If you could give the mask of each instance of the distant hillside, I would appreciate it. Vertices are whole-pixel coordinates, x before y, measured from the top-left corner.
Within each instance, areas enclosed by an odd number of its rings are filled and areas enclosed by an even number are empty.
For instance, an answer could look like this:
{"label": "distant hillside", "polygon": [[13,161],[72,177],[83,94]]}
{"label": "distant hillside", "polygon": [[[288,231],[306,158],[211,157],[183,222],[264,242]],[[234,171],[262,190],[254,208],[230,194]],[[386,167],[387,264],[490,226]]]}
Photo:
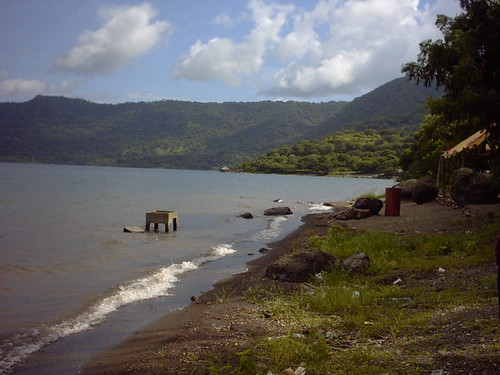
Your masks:
{"label": "distant hillside", "polygon": [[441,96],[442,92],[419,86],[403,77],[389,82],[369,93],[353,100],[333,116],[314,128],[304,137],[308,140],[302,140],[292,145],[283,145],[273,149],[253,160],[238,164],[238,169],[245,172],[328,175],[357,174],[391,177],[397,175],[400,167],[399,158],[403,151],[410,147],[414,134],[426,113],[425,103],[428,96]]}
{"label": "distant hillside", "polygon": [[146,103],[99,104],[80,99],[73,99],[62,97],[38,96],[24,103],[0,103],[0,161],[129,166],[192,169],[210,169],[227,165],[232,166],[252,159],[282,145],[291,145],[302,140],[325,137],[340,129],[351,128],[396,129],[410,127],[415,128],[425,113],[423,103],[432,92],[402,78],[390,82],[367,94],[350,102],[307,103],[303,102],[275,102],[267,101],[251,103],[202,103],[166,100]]}
{"label": "distant hillside", "polygon": [[98,104],[79,99],[60,97],[37,96],[26,103],[0,103],[0,160],[4,161],[131,166],[196,169],[209,169],[250,159],[274,147],[292,142],[341,109],[346,102],[312,103],[301,102],[205,103],[174,101],[160,101],[148,103]]}
{"label": "distant hillside", "polygon": [[391,81],[362,96],[355,99],[349,103],[337,113],[313,129],[307,134],[307,138],[323,138],[329,136],[335,131],[343,129],[374,129],[378,130],[395,128],[399,130],[416,131],[427,111],[425,105],[428,97],[437,97],[443,94],[442,90],[437,90],[433,88],[428,88],[402,77]]}

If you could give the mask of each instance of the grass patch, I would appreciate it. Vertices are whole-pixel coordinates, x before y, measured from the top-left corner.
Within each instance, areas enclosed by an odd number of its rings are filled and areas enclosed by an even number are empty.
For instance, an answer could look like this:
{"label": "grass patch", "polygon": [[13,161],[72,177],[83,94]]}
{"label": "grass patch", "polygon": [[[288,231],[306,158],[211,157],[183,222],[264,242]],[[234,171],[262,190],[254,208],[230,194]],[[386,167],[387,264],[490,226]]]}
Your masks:
{"label": "grass patch", "polygon": [[270,369],[272,373],[279,373],[287,368],[295,368],[304,363],[312,364],[309,367],[309,373],[322,372],[327,370],[327,363],[329,356],[330,348],[323,336],[319,334],[295,334],[290,336],[269,339],[268,342],[262,345],[264,347],[271,364]]}
{"label": "grass patch", "polygon": [[[311,238],[311,245],[342,259],[355,252],[364,252],[372,259],[369,275],[361,276],[339,273],[323,274],[322,280],[312,289],[294,297],[295,303],[291,319],[309,314],[320,316],[337,316],[341,319],[330,325],[326,323],[313,327],[321,332],[336,331],[339,336],[328,344],[333,348],[342,343],[342,337],[350,337],[356,344],[350,343],[347,350],[332,350],[328,360],[321,366],[314,360],[315,367],[324,369],[317,374],[377,374],[394,373],[417,374],[429,373],[431,369],[428,364],[435,352],[429,353],[429,346],[417,339],[423,335],[432,335],[437,326],[462,308],[480,309],[481,304],[486,302],[495,303],[494,275],[485,275],[479,285],[470,284],[469,280],[453,276],[463,268],[492,259],[492,245],[500,227],[499,222],[494,222],[479,229],[452,235],[410,235],[404,236],[396,234],[351,231],[339,226],[333,226],[325,236]],[[418,275],[417,279],[401,287],[386,280],[399,274],[411,279],[412,275]],[[481,320],[473,324],[483,329],[496,332],[491,323]],[[412,347],[409,337],[417,338]],[[359,348],[355,345],[360,342],[365,343]],[[276,361],[275,366],[279,368],[281,361]],[[439,268],[444,269],[444,273],[438,274]],[[403,348],[408,352],[406,356],[402,354]],[[378,340],[382,343],[371,345]],[[273,350],[279,350],[279,345]]]}
{"label": "grass patch", "polygon": [[[476,275],[467,270],[493,261],[493,246],[500,227],[498,220],[476,229],[453,234],[409,235],[352,231],[339,226],[331,227],[325,236],[310,237],[310,245],[335,256],[340,260],[356,252],[365,252],[372,259],[370,268],[366,275],[355,275],[339,271],[325,273],[311,284],[306,284],[301,291],[292,294],[277,290],[270,291],[257,287],[249,288],[245,294],[247,300],[258,304],[268,319],[276,320],[285,326],[286,335],[272,338],[258,337],[251,356],[259,363],[257,374],[280,374],[287,368],[305,367],[308,375],[365,375],[406,374],[413,375],[428,374],[437,369],[436,358],[440,352],[461,356],[465,346],[472,357],[482,358],[477,363],[493,362],[491,354],[499,350],[497,321],[480,316],[486,307],[497,306],[496,274]],[[401,276],[403,283],[395,286],[392,281]],[[462,334],[477,335],[479,342],[472,342],[472,337]],[[225,372],[241,374],[245,372]]]}
{"label": "grass patch", "polygon": [[219,292],[215,293],[215,298],[218,303],[223,303],[227,301],[236,291],[234,288],[222,287]]}
{"label": "grass patch", "polygon": [[332,226],[326,236],[313,236],[310,240],[310,245],[342,259],[354,253],[365,252],[371,259],[371,273],[376,275],[393,272],[403,269],[407,271],[429,272],[441,268],[473,264],[490,258],[492,252],[491,248],[493,240],[500,231],[498,220],[475,230],[467,230],[460,234],[446,235],[404,235],[388,233],[351,231],[341,226]]}
{"label": "grass patch", "polygon": [[358,198],[369,198],[384,199],[385,197],[385,193],[377,194],[375,189],[371,189],[373,190],[368,190],[368,191],[360,195]]}

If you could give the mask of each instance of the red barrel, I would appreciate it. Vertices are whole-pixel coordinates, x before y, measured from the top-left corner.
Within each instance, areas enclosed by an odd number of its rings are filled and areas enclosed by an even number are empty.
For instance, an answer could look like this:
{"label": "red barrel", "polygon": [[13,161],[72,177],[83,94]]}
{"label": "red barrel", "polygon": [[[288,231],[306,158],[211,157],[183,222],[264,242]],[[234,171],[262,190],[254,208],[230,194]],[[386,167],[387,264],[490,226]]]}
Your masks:
{"label": "red barrel", "polygon": [[400,214],[401,193],[401,189],[399,188],[386,188],[385,212],[385,216],[399,216]]}

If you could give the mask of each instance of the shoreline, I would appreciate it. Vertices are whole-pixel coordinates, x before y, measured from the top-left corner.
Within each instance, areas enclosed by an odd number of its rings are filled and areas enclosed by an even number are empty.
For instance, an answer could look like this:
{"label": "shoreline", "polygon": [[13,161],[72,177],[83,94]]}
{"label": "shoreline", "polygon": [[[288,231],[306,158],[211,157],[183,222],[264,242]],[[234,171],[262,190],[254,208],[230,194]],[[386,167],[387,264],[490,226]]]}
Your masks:
{"label": "shoreline", "polygon": [[[272,287],[275,281],[265,279],[264,274],[267,266],[288,252],[292,243],[303,240],[313,232],[319,235],[326,232],[327,228],[320,218],[324,218],[326,214],[320,213],[305,214],[301,219],[302,224],[292,232],[280,240],[267,244],[268,252],[258,258],[247,262],[247,268],[245,272],[232,275],[213,284],[212,288],[202,294],[194,301],[185,307],[167,314],[125,340],[115,348],[98,354],[82,366],[80,375],[115,374],[131,374],[147,370],[137,364],[145,362],[144,358],[166,344],[181,346],[183,342],[196,342],[203,340],[198,331],[206,331],[207,321],[198,317],[210,315],[213,320],[218,321],[225,320],[228,325],[237,318],[229,315],[227,310],[247,310],[251,304],[245,302],[243,294],[251,286]],[[226,301],[222,304],[216,302],[226,291],[230,291],[230,301]],[[215,332],[205,333],[207,339]],[[214,331],[218,329],[216,325],[211,327]],[[165,362],[170,363],[166,357]]]}
{"label": "shoreline", "polygon": [[[256,334],[262,336],[277,336],[285,334],[284,327],[278,321],[266,318],[255,304],[245,299],[245,293],[249,288],[273,291],[299,289],[301,284],[278,282],[263,278],[266,267],[281,256],[297,248],[307,247],[309,236],[325,234],[330,226],[339,222],[326,213],[304,215],[298,228],[281,240],[269,244],[270,252],[247,263],[247,271],[222,280],[214,284],[212,289],[202,295],[186,307],[166,315],[111,350],[98,354],[82,366],[80,375],[93,375],[102,374],[113,375],[155,373],[168,374],[188,373],[202,358],[209,361],[225,354],[229,346],[234,352],[240,352],[248,348]],[[462,227],[472,227],[482,224],[480,218],[487,218],[493,212],[490,205],[476,205],[458,209],[441,205],[436,202],[418,205],[404,201],[401,205],[401,215],[396,217],[379,215],[360,220],[346,221],[345,225],[362,230],[412,234],[427,233],[452,233]],[[493,209],[499,209],[496,204]]]}

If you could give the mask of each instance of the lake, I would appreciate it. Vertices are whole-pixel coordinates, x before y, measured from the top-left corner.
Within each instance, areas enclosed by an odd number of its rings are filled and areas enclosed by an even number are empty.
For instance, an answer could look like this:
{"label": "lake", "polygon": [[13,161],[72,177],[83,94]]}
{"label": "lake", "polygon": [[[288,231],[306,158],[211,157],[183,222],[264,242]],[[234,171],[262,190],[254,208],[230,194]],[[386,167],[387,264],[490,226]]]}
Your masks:
{"label": "lake", "polygon": [[[259,255],[258,250],[288,234],[298,227],[303,214],[329,210],[322,202],[349,200],[367,192],[381,194],[394,181],[376,179],[244,174],[201,171],[0,163],[0,301],[0,374],[77,374],[81,364],[94,354],[117,344],[135,331],[173,310],[187,306],[191,296],[209,290],[216,281],[245,270],[246,263]],[[124,226],[144,227],[146,211],[175,210],[179,214],[178,230],[165,233],[162,224],[159,232],[139,233],[123,233]],[[289,206],[294,215],[273,217],[263,215],[264,210],[276,206]],[[243,219],[239,215],[248,212],[253,213],[254,219]]]}

